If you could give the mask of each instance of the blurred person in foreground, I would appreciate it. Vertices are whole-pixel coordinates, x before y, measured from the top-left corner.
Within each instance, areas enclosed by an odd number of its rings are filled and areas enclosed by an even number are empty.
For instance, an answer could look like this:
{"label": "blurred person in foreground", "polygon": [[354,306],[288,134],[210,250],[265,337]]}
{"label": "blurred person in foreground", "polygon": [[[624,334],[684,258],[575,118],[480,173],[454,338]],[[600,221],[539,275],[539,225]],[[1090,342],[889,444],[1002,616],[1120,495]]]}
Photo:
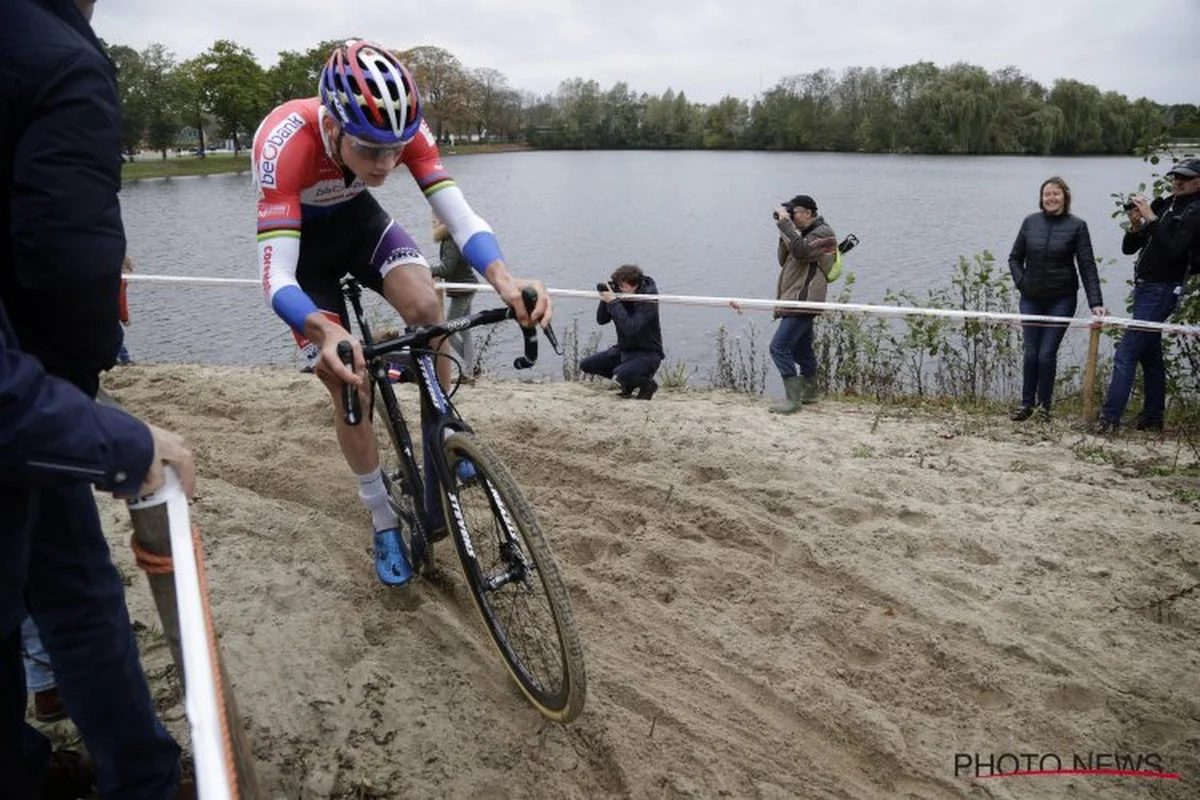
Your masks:
{"label": "blurred person in foreground", "polygon": [[125,240],[117,195],[120,185],[120,119],[113,67],[89,25],[94,3],[83,0],[5,0],[0,5],[0,209],[0,790],[4,797],[75,797],[91,793],[91,776],[79,761],[65,761],[44,736],[25,723],[26,689],[21,657],[21,626],[28,612],[36,623],[54,673],[64,710],[73,720],[94,763],[96,787],[103,798],[162,800],[180,791],[180,749],[156,717],[125,604],[123,586],[101,529],[92,487],[126,497],[147,494],[162,484],[164,461],[177,467],[190,497],[194,480],[192,457],[182,439],[94,401],[101,371],[113,366],[122,339],[118,297]]}
{"label": "blurred person in foreground", "polygon": [[[1131,313],[1135,320],[1165,322],[1177,307],[1189,278],[1200,270],[1200,157],[1179,161],[1167,174],[1172,186],[1172,194],[1151,201],[1142,196],[1133,197],[1128,205],[1129,228],[1123,239],[1122,252],[1128,255],[1136,253]],[[1116,346],[1111,380],[1096,428],[1099,433],[1107,435],[1117,431],[1133,388],[1137,365],[1141,364],[1143,375],[1143,408],[1135,423],[1136,430],[1159,431],[1163,429],[1166,400],[1166,375],[1160,331],[1127,328]]]}
{"label": "blurred person in foreground", "polygon": [[[1100,316],[1105,314],[1099,278],[1087,223],[1070,213],[1071,193],[1064,180],[1056,176],[1045,180],[1039,190],[1039,211],[1026,217],[1022,223],[1011,250],[1008,263],[1014,283],[1020,295],[1020,314],[1068,318],[1075,315],[1081,279],[1092,315]],[[1067,328],[1065,324],[1023,321],[1023,379],[1021,404],[1009,416],[1015,422],[1027,420],[1036,413],[1039,421],[1048,421],[1057,367],[1057,353]]]}

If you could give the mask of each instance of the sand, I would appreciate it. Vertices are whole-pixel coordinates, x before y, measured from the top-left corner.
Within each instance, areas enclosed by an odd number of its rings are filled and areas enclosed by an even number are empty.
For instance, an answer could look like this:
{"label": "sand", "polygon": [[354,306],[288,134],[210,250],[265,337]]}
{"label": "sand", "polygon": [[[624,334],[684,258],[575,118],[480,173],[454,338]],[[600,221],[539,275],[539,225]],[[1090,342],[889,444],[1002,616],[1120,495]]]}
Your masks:
{"label": "sand", "polygon": [[[662,391],[652,402],[621,401],[602,384],[481,382],[456,398],[463,414],[505,460],[538,511],[571,592],[589,673],[587,709],[569,726],[544,721],[513,685],[469,601],[451,546],[438,553],[448,584],[420,581],[400,591],[378,585],[369,559],[369,523],[330,429],[326,395],[316,380],[287,369],[136,365],[106,375],[105,387],[132,412],[190,438],[201,473],[194,515],[202,530],[216,623],[267,796],[285,798],[498,797],[593,798],[1196,797],[1200,783],[1200,480],[1178,469],[1197,457],[1186,445],[1131,433],[1106,442],[1063,422],[1015,425],[1004,418],[921,412],[825,401],[787,418],[767,414],[764,399],[727,393]],[[185,742],[186,727],[179,689],[143,577],[132,567],[124,505],[105,497],[102,511],[119,565],[132,577],[129,599],[162,715]],[[1141,755],[1140,769],[1180,774],[1182,780],[1087,775],[986,778],[956,763],[957,753],[985,761],[1005,753],[1037,755],[1021,769],[1071,769],[1077,756],[1109,768]]]}

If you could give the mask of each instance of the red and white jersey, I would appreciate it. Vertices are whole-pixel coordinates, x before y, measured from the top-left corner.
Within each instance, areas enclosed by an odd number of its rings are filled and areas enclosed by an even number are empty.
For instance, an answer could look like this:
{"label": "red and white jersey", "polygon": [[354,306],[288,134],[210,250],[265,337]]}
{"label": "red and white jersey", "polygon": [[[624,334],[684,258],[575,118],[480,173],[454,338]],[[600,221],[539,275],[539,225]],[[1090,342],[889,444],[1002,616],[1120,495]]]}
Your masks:
{"label": "red and white jersey", "polygon": [[[277,107],[263,120],[255,134],[252,152],[252,173],[260,192],[257,206],[258,258],[263,290],[274,309],[296,330],[302,330],[304,316],[315,308],[295,280],[304,221],[325,216],[368,189],[360,180],[346,174],[331,156],[334,143],[324,137],[320,121],[325,111],[317,97],[289,101]],[[433,134],[423,120],[418,134],[397,155],[397,166],[405,165],[435,211],[472,264],[481,271],[489,262],[478,263],[479,258],[499,258],[499,249],[487,223],[471,210],[460,190],[443,166]]]}

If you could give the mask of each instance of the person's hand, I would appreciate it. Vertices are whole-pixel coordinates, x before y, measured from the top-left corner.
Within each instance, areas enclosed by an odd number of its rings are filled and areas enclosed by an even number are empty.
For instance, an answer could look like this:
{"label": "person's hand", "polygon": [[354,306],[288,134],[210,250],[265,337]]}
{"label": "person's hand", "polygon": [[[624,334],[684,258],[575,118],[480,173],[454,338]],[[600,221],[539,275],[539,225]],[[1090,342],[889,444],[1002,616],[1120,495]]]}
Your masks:
{"label": "person's hand", "polygon": [[613,301],[616,297],[615,293],[610,289],[606,289],[600,292],[600,297],[603,302],[608,303]]}
{"label": "person's hand", "polygon": [[[542,282],[535,280],[524,280],[513,278],[509,278],[498,285],[493,284],[503,301],[515,311],[518,323],[524,327],[529,327],[535,324],[546,326],[550,324],[552,316],[552,302]],[[537,292],[538,298],[532,313],[526,311],[522,290],[526,287],[533,287]]]}
{"label": "person's hand", "polygon": [[1137,222],[1133,217],[1134,210],[1139,218],[1147,223],[1155,221],[1157,217],[1151,209],[1150,202],[1146,197],[1140,195],[1131,198],[1135,208],[1131,213],[1131,221]]}
{"label": "person's hand", "polygon": [[1095,306],[1090,309],[1094,316],[1106,316],[1108,312],[1104,306]]}
{"label": "person's hand", "polygon": [[186,497],[191,500],[194,494],[195,482],[195,470],[193,456],[185,440],[180,435],[148,424],[153,440],[154,450],[149,470],[138,493],[141,498],[151,494],[162,486],[165,481],[164,465],[169,464],[177,471]]}
{"label": "person's hand", "polygon": [[782,206],[778,206],[773,210],[773,215],[776,220],[791,219],[791,214]]}
{"label": "person's hand", "polygon": [[[339,326],[334,326],[326,333],[320,348],[319,358],[314,365],[314,371],[323,381],[334,379],[342,383],[360,387],[364,384],[365,364],[360,342]],[[349,341],[353,351],[353,371],[343,363],[336,347],[343,341]]]}

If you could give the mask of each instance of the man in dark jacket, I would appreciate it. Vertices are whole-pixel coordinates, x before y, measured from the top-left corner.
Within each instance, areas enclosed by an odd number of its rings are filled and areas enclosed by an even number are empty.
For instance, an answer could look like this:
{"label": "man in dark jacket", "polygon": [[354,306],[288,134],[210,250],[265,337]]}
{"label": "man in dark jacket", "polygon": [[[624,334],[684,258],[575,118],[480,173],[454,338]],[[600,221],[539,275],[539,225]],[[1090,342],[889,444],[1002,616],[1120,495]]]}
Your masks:
{"label": "man in dark jacket", "polygon": [[617,344],[582,360],[579,365],[582,372],[615,379],[621,388],[620,397],[629,398],[637,389],[637,399],[650,400],[659,386],[653,377],[664,357],[658,305],[657,301],[625,301],[620,295],[639,294],[659,294],[655,282],[637,266],[626,264],[613,271],[610,284],[599,286],[601,299],[597,312],[597,324],[603,325],[612,322],[617,332]]}
{"label": "man in dark jacket", "polygon": [[157,800],[173,796],[179,782],[179,749],[158,720],[139,662],[119,575],[110,560],[91,487],[132,497],[161,486],[164,460],[178,467],[189,495],[194,481],[192,457],[181,439],[93,401],[101,370],[113,364],[121,339],[117,302],[125,240],[117,200],[120,178],[120,125],[113,71],[88,23],[93,3],[82,0],[4,0],[0,5],[0,347],[0,779],[5,797],[36,797],[50,748],[47,740],[23,722],[26,698],[20,654],[20,624],[28,611],[37,623],[56,675],[61,697],[95,762],[101,796]]}
{"label": "man in dark jacket", "polygon": [[[1123,240],[1122,251],[1126,254],[1138,253],[1135,264],[1132,317],[1136,320],[1165,322],[1175,310],[1189,277],[1200,270],[1200,159],[1194,158],[1179,162],[1166,174],[1172,183],[1173,194],[1149,202],[1145,197],[1135,197],[1129,210],[1130,227]],[[1166,372],[1162,356],[1161,331],[1129,328],[1123,334],[1114,354],[1113,372],[1097,431],[1107,434],[1117,429],[1131,393],[1138,363],[1142,366],[1144,386],[1142,411],[1135,426],[1139,430],[1162,430],[1166,399]]]}

